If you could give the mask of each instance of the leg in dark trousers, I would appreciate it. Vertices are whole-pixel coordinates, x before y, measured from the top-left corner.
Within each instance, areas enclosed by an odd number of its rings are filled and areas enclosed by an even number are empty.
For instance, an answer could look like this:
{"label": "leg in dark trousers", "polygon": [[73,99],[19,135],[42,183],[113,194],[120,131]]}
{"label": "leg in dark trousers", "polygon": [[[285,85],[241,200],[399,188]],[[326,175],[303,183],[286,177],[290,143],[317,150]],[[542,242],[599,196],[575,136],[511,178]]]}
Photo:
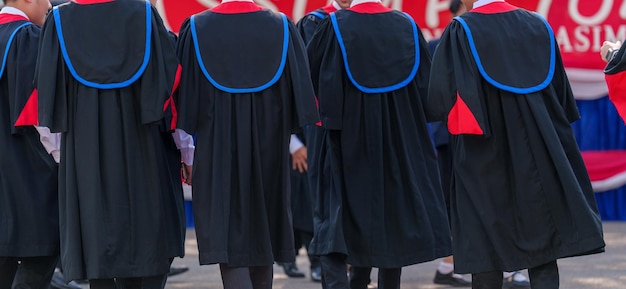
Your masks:
{"label": "leg in dark trousers", "polygon": [[491,272],[476,273],[472,274],[472,289],[501,289],[503,285],[503,271],[489,271]]}
{"label": "leg in dark trousers", "polygon": [[532,289],[559,289],[559,275],[557,263],[555,260],[546,264],[528,269],[531,286]]}
{"label": "leg in dark trousers", "polygon": [[373,267],[361,267],[351,266],[350,269],[349,279],[350,281],[350,289],[367,289],[368,284],[371,284],[371,280],[370,275]]}
{"label": "leg in dark trousers", "polygon": [[252,280],[253,288],[256,289],[271,289],[273,282],[273,268],[271,264],[267,266],[261,266],[249,267],[250,273],[250,279]]}
{"label": "leg in dark trousers", "polygon": [[225,264],[220,264],[220,268],[224,289],[253,289],[252,282],[250,276],[250,272],[248,267],[230,267]]}
{"label": "leg in dark trousers", "polygon": [[319,270],[318,273],[322,272],[321,271],[321,264],[320,257],[318,256],[309,254],[309,246],[313,237],[313,233],[301,230],[299,230],[299,238],[307,251],[307,255],[310,262],[310,268],[312,273],[315,270]]}
{"label": "leg in dark trousers", "polygon": [[89,280],[89,288],[92,289],[116,289],[116,284],[114,280],[115,279],[93,279]]}
{"label": "leg in dark trousers", "polygon": [[11,289],[12,284],[18,267],[18,262],[17,258],[11,257],[0,257],[0,289]]}
{"label": "leg in dark trousers", "polygon": [[162,275],[148,277],[130,278],[119,278],[115,281],[118,286],[118,289],[163,289],[167,280],[167,274]]}
{"label": "leg in dark trousers", "polygon": [[271,265],[267,266],[249,267],[230,267],[225,264],[220,264],[220,268],[224,289],[271,289],[272,285],[273,269]]}
{"label": "leg in dark trousers", "polygon": [[401,276],[402,268],[385,268],[383,269],[379,269],[378,276],[378,289],[400,289]]}
{"label": "leg in dark trousers", "polygon": [[330,253],[332,254],[320,256],[320,259],[322,267],[322,287],[325,289],[349,289],[349,284],[348,279],[346,271],[345,255],[336,253]]}
{"label": "leg in dark trousers", "polygon": [[48,289],[55,268],[58,261],[58,256],[53,256],[31,257],[20,258],[21,263],[18,267],[13,284],[13,289],[20,289],[24,288],[33,289]]}

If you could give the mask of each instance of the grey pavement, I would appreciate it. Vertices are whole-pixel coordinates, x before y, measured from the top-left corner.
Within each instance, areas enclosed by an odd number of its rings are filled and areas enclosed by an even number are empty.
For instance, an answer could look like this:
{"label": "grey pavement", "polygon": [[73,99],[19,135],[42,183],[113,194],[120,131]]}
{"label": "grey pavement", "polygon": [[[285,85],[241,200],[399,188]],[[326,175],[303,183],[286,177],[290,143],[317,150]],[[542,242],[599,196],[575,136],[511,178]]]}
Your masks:
{"label": "grey pavement", "polygon": [[[561,279],[561,289],[626,289],[626,222],[604,222],[605,240],[607,244],[605,253],[588,256],[558,260]],[[185,258],[174,260],[174,266],[187,266],[191,269],[186,273],[171,277],[167,283],[166,288],[170,289],[179,288],[199,288],[213,289],[222,288],[219,270],[216,265],[206,266],[198,266],[198,260],[197,245],[194,230],[190,228],[187,233],[186,248],[186,254]],[[404,267],[402,275],[402,289],[419,289],[452,288],[446,286],[433,284],[432,280],[439,261],[435,261]],[[297,263],[300,270],[306,272],[307,277],[298,279],[287,277],[280,266],[274,265],[274,289],[321,289],[320,283],[311,282],[308,276],[308,261],[302,252],[297,258]],[[372,280],[376,282],[376,270],[373,269]]]}

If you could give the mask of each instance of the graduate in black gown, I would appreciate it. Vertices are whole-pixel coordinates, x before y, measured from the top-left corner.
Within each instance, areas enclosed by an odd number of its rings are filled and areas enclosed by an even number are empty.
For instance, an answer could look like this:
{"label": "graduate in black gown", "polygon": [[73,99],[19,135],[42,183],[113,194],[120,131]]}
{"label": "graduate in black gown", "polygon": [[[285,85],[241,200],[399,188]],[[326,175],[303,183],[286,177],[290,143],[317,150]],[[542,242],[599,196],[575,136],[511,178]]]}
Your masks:
{"label": "graduate in black gown", "polygon": [[176,99],[179,114],[178,127],[191,134],[197,134],[197,143],[193,169],[193,207],[200,264],[220,264],[224,288],[272,288],[272,263],[277,262],[293,262],[295,256],[290,201],[290,184],[289,141],[291,133],[298,132],[300,127],[318,122],[318,116],[303,43],[294,25],[286,16],[266,10],[251,1],[223,1],[221,5],[191,17],[182,25],[177,49],[183,68],[180,88]]}
{"label": "graduate in black gown", "polygon": [[45,128],[37,127],[37,91],[33,85],[40,32],[40,28],[50,7],[50,1],[34,1],[14,0],[5,2],[5,6],[0,12],[0,50],[2,62],[0,68],[0,227],[0,289],[23,288],[47,289],[59,256],[58,191],[57,178],[59,152],[58,145],[58,135],[53,135]]}
{"label": "graduate in black gown", "polygon": [[62,135],[59,194],[62,266],[66,280],[89,279],[91,288],[162,288],[172,259],[183,252],[180,230],[180,220],[172,219],[180,215],[179,203],[172,200],[177,197],[168,181],[172,174],[168,170],[163,142],[156,141],[164,111],[169,109],[178,66],[174,47],[157,11],[147,1],[122,1],[87,0],[72,2],[55,7],[49,16],[43,29],[35,83],[39,91],[39,118],[41,124]]}
{"label": "graduate in black gown", "polygon": [[[314,125],[305,126],[303,133],[298,135],[298,141],[303,142],[307,153],[307,171],[303,174],[292,170],[292,188],[299,184],[304,184],[308,187],[292,191],[292,209],[294,216],[294,229],[297,247],[299,234],[301,241],[305,244],[311,265],[311,278],[315,281],[321,281],[321,265],[318,256],[310,254],[308,248],[313,235],[313,201],[316,190],[318,171],[318,163],[317,153],[322,143],[322,133],[321,122]],[[296,26],[305,44],[308,44],[319,24],[325,18],[332,12],[349,7],[352,0],[336,0],[323,7],[317,9],[309,13],[297,22]],[[307,180],[303,180],[306,176]]]}
{"label": "graduate in black gown", "polygon": [[[174,103],[168,103],[164,117],[159,124],[159,133],[157,133],[155,141],[162,142],[164,146],[163,155],[166,158],[168,178],[162,178],[163,186],[171,186],[173,194],[170,201],[175,204],[176,211],[171,211],[172,215],[166,219],[170,223],[168,227],[172,229],[172,235],[168,239],[173,247],[182,249],[178,256],[184,256],[184,244],[186,232],[186,217],[185,213],[184,200],[181,177],[190,176],[182,181],[191,184],[191,174],[195,145],[193,137],[182,130],[176,129],[177,111]],[[186,272],[190,269],[185,266],[172,266],[167,276],[169,277]],[[175,49],[178,37],[175,33],[168,31],[169,39]],[[158,0],[150,0],[151,4],[156,7]]]}
{"label": "graduate in black gown", "polygon": [[473,273],[472,288],[501,288],[502,272],[528,268],[532,289],[558,288],[558,274],[556,259],[604,251],[602,228],[589,178],[570,125],[579,115],[563,66],[552,29],[542,17],[499,0],[462,1],[471,11],[455,18],[443,34],[433,60],[428,101],[429,113],[436,119],[443,120],[452,136],[450,146],[453,162],[451,215],[456,273]]}
{"label": "graduate in black gown", "polygon": [[[325,288],[348,288],[346,274],[337,274],[346,263],[356,267],[379,267],[379,288],[400,288],[401,267],[427,261],[450,254],[450,236],[434,151],[429,137],[424,108],[430,65],[429,51],[418,27],[410,16],[384,7],[379,1],[365,1],[353,0],[349,9],[337,11],[324,19],[307,47],[314,86],[318,97],[325,144],[319,152],[319,165],[318,190],[314,215],[315,234],[310,248],[313,253],[321,255]],[[358,284],[350,284],[353,289]]]}

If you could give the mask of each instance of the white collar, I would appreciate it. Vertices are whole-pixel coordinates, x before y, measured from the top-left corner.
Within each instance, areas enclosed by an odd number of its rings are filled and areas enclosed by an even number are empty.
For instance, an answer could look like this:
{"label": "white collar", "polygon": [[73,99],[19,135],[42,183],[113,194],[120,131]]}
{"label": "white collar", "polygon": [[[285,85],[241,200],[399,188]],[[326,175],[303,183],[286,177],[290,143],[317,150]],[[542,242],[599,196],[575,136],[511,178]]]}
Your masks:
{"label": "white collar", "polygon": [[335,1],[333,1],[332,4],[334,8],[338,10],[342,10],[343,8]]}
{"label": "white collar", "polygon": [[372,3],[381,3],[381,1],[379,0],[353,0],[350,6],[351,7],[352,7],[359,4],[371,2]]}
{"label": "white collar", "polygon": [[222,0],[221,4],[222,2],[222,4],[230,2],[249,2],[254,3],[254,1],[252,0]]}
{"label": "white collar", "polygon": [[475,9],[482,6],[495,2],[506,2],[503,0],[477,0],[477,1],[473,3],[473,8],[471,9]]}
{"label": "white collar", "polygon": [[10,14],[19,15],[24,17],[27,19],[29,19],[29,17],[22,11],[14,7],[6,6],[0,10],[0,14]]}

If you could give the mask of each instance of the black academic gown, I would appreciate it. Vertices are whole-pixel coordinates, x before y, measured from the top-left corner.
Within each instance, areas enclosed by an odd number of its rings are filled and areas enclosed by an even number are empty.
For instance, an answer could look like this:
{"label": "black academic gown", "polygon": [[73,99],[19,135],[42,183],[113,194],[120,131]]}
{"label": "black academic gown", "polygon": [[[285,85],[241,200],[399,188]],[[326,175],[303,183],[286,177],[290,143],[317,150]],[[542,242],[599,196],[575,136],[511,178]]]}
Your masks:
{"label": "black academic gown", "polygon": [[[317,184],[318,168],[318,162],[313,161],[317,159],[319,148],[323,145],[322,140],[323,129],[317,125],[307,125],[302,133],[298,134],[298,137],[307,148],[307,172],[301,173],[297,170],[291,170],[292,194],[292,208],[294,228],[307,232],[313,233],[313,192],[318,189],[313,185]],[[329,7],[325,7],[316,10],[308,14],[297,23],[296,27],[305,44],[309,42],[321,20],[329,14],[324,11]]]}
{"label": "black academic gown", "polygon": [[337,9],[331,4],[325,7],[317,9],[309,13],[299,20],[296,26],[305,44],[308,44],[312,38],[318,26],[329,14],[329,12],[335,12]]}
{"label": "black academic gown", "polygon": [[170,258],[181,255],[180,241],[173,242],[168,238],[180,238],[172,224],[171,218],[177,215],[177,203],[172,201],[175,195],[163,179],[169,179],[168,167],[165,159],[163,142],[157,141],[158,125],[164,114],[164,104],[171,95],[178,64],[173,46],[156,10],[145,1],[116,1],[100,4],[81,5],[73,2],[56,7],[48,18],[42,32],[42,39],[35,82],[39,90],[39,111],[40,123],[62,134],[59,194],[60,211],[62,263],[66,280],[153,276],[169,272]]}
{"label": "black academic gown", "polygon": [[[309,232],[313,233],[313,209],[318,189],[317,184],[319,183],[318,176],[320,175],[319,166],[319,153],[320,149],[324,144],[323,139],[324,129],[319,124],[309,125],[304,128],[303,136],[306,141],[307,153],[307,170],[306,175],[300,173],[296,171],[292,171],[292,207],[294,218],[294,227]],[[331,5],[313,11],[303,17],[296,25],[296,27],[305,44],[308,44],[318,26],[328,15],[327,11],[336,11],[336,9]],[[304,176],[306,176],[307,180],[303,180]]]}
{"label": "black academic gown", "polygon": [[[165,202],[175,203],[174,210],[167,210],[171,215],[165,217],[167,223],[166,228],[172,231],[167,233],[169,243],[168,247],[174,249],[171,253],[175,256],[184,256],[184,246],[186,231],[186,216],[185,212],[181,173],[181,153],[174,140],[172,133],[175,128],[177,119],[177,111],[172,97],[165,110],[165,115],[159,124],[157,133],[155,133],[156,139],[155,141],[163,143],[162,155],[164,156],[167,166],[165,167],[167,178],[161,178],[162,186],[170,186],[172,194],[168,197],[167,194]],[[177,38],[176,34],[169,32],[169,38],[173,48],[175,49]],[[176,79],[174,86],[177,86]]]}
{"label": "black academic gown", "polygon": [[[238,267],[270,265],[274,262],[294,262],[294,247],[290,201],[290,186],[289,137],[300,127],[318,121],[304,46],[292,22],[284,16],[266,10],[244,13],[232,8],[231,14],[206,11],[186,21],[181,28],[178,50],[183,69],[177,105],[179,112],[178,127],[192,134],[197,132],[197,144],[195,153],[193,175],[193,198],[194,216],[201,264],[221,263]],[[249,4],[232,2],[217,7],[244,7]]]}
{"label": "black academic gown", "polygon": [[435,156],[427,128],[423,102],[426,96],[430,63],[426,44],[418,28],[410,17],[398,11],[370,14],[363,14],[348,10],[335,12],[336,22],[331,17],[324,20],[307,48],[311,65],[313,82],[319,102],[322,126],[327,130],[325,137],[326,144],[320,151],[320,173],[314,219],[315,231],[310,250],[313,254],[343,253],[347,255],[347,263],[360,267],[396,268],[450,255],[450,235]]}
{"label": "black academic gown", "polygon": [[32,103],[37,97],[32,81],[34,75],[40,32],[40,28],[24,20],[17,20],[0,25],[0,53],[5,54],[0,59],[4,59],[0,73],[0,181],[0,256],[24,257],[47,256],[58,254],[59,247],[57,185],[57,165],[41,144],[39,134],[32,125],[37,123],[37,106]]}
{"label": "black academic gown", "polygon": [[[579,119],[579,114],[561,60],[556,41],[548,25],[536,14],[502,3],[483,7],[486,12],[470,12],[456,18],[445,31],[433,60],[428,100],[430,112],[435,119],[443,120],[453,135],[450,146],[453,162],[451,218],[454,244],[455,269],[456,273],[474,273],[490,271],[513,271],[545,264],[559,258],[603,251],[602,228],[589,178],[569,123]],[[471,30],[473,42],[468,36]]]}

